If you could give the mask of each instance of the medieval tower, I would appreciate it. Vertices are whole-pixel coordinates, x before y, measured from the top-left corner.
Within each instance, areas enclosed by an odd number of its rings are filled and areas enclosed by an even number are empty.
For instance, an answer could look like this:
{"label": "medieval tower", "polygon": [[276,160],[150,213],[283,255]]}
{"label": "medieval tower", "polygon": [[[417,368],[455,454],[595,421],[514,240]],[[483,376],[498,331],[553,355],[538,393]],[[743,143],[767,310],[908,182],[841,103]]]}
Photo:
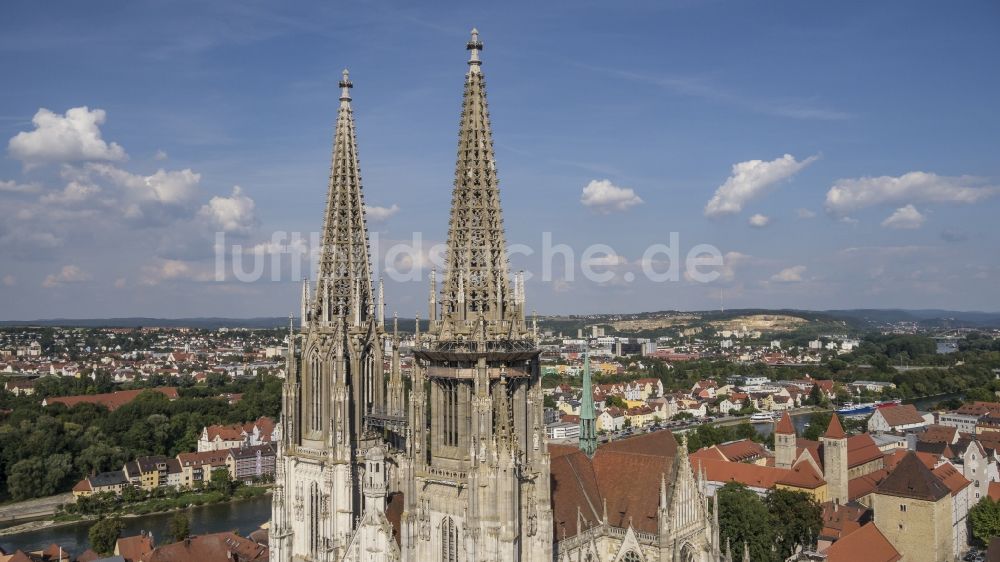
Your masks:
{"label": "medieval tower", "polygon": [[830,500],[841,504],[846,504],[849,498],[848,489],[848,440],[838,416],[834,413],[827,429],[821,439],[823,446],[823,454],[824,476],[828,484]]}
{"label": "medieval tower", "polygon": [[279,449],[271,524],[271,553],[275,560],[340,560],[362,506],[358,451],[366,441],[365,416],[375,405],[383,404],[383,334],[381,302],[376,306],[373,291],[365,217],[350,91],[352,84],[345,69],[343,75],[322,233],[318,274],[314,290],[303,283],[301,336],[290,341],[287,374],[284,388]]}
{"label": "medieval tower", "polygon": [[479,56],[483,46],[473,29],[460,119],[458,152],[452,198],[443,289],[439,299],[432,280],[429,328],[416,350],[409,418],[413,433],[409,445],[412,475],[407,480],[402,542],[403,555],[410,560],[476,561],[551,561],[551,542],[548,461],[545,442],[539,362],[534,333],[525,323],[523,283],[520,276],[510,278],[484,77]]}
{"label": "medieval tower", "polygon": [[[703,479],[692,470],[686,451],[667,431],[636,439],[626,448],[598,448],[588,367],[585,424],[579,463],[563,448],[550,449],[545,436],[537,328],[526,321],[524,275],[510,273],[478,32],[473,29],[468,51],[443,282],[439,289],[435,270],[430,273],[429,320],[423,332],[419,317],[410,347],[412,359],[409,382],[402,374],[403,346],[394,317],[391,334],[385,328],[382,282],[373,283],[348,73],[343,76],[315,285],[303,282],[301,331],[290,334],[281,420],[277,429],[278,453],[269,540],[271,562],[545,562],[574,559],[677,562],[718,562],[721,558],[717,522],[712,519]],[[647,471],[642,477],[621,479],[607,471],[595,472],[595,462],[629,466],[641,456]],[[575,470],[589,474],[587,490],[571,491],[583,483]]]}

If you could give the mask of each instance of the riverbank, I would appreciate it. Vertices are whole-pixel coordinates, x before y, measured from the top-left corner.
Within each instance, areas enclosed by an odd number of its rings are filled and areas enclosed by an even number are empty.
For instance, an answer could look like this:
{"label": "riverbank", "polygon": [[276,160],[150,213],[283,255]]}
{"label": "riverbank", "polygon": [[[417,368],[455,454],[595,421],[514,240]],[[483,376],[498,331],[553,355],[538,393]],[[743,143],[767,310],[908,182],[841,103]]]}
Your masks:
{"label": "riverbank", "polygon": [[[244,536],[258,529],[271,518],[271,496],[266,494],[251,499],[192,507],[182,512],[190,519],[191,533],[197,535],[230,531],[235,531]],[[71,522],[63,522],[31,531],[27,531],[0,537],[0,548],[9,553],[19,549],[26,552],[41,550],[54,543],[77,555],[90,548],[88,532],[93,523],[89,520]],[[177,512],[164,512],[138,516],[123,517],[124,528],[121,536],[133,536],[144,532],[152,534],[157,542],[170,542],[170,522]]]}
{"label": "riverbank", "polygon": [[[247,496],[234,496],[228,499],[208,502],[194,502],[168,507],[164,509],[140,509],[156,502],[157,507],[165,505],[159,500],[149,500],[128,507],[131,511],[120,513],[115,512],[98,515],[87,515],[65,514],[61,517],[46,519],[38,518],[8,527],[0,529],[0,536],[10,536],[75,525],[91,522],[107,516],[117,516],[124,520],[140,518],[150,515],[167,514],[180,511],[189,511],[205,506],[243,503],[271,495],[271,490],[262,488],[262,492]],[[134,508],[140,508],[137,512]]]}
{"label": "riverbank", "polygon": [[0,505],[0,525],[15,523],[22,521],[28,521],[54,515],[58,512],[58,506],[73,501],[73,493],[67,492],[56,495]]}

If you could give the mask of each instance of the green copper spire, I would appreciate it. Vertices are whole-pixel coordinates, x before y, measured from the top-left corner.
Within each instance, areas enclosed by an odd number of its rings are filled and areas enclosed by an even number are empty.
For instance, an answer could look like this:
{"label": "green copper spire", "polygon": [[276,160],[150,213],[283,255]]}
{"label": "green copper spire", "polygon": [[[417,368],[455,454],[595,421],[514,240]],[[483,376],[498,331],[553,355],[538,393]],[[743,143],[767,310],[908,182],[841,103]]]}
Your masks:
{"label": "green copper spire", "polygon": [[591,458],[597,449],[597,439],[595,423],[596,419],[594,407],[589,357],[589,343],[585,349],[583,381],[583,388],[580,413],[579,448]]}

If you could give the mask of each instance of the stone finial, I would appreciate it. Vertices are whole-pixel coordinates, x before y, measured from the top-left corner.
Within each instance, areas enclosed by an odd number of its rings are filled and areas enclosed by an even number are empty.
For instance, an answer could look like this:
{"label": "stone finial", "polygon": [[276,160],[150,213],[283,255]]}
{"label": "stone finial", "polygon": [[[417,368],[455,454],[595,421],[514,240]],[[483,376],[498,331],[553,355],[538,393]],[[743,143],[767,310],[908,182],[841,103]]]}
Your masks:
{"label": "stone finial", "polygon": [[339,81],[339,86],[342,90],[340,100],[343,101],[351,101],[350,90],[354,86],[349,77],[349,71],[345,68],[342,72],[342,78],[340,82]]}
{"label": "stone finial", "polygon": [[471,35],[470,40],[467,44],[467,48],[470,52],[469,66],[478,67],[481,63],[479,57],[479,53],[484,49],[483,44],[479,37],[479,31],[474,27],[471,31]]}

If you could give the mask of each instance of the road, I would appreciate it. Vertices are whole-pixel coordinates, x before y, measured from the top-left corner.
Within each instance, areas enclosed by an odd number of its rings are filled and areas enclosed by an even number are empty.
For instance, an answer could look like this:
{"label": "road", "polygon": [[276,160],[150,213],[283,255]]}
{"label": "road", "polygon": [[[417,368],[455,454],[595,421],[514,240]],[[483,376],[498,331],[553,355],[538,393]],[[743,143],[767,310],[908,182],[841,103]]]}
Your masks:
{"label": "road", "polygon": [[7,524],[15,522],[34,518],[43,517],[54,514],[58,505],[74,501],[72,492],[67,492],[62,494],[19,502],[0,505],[0,524]]}

